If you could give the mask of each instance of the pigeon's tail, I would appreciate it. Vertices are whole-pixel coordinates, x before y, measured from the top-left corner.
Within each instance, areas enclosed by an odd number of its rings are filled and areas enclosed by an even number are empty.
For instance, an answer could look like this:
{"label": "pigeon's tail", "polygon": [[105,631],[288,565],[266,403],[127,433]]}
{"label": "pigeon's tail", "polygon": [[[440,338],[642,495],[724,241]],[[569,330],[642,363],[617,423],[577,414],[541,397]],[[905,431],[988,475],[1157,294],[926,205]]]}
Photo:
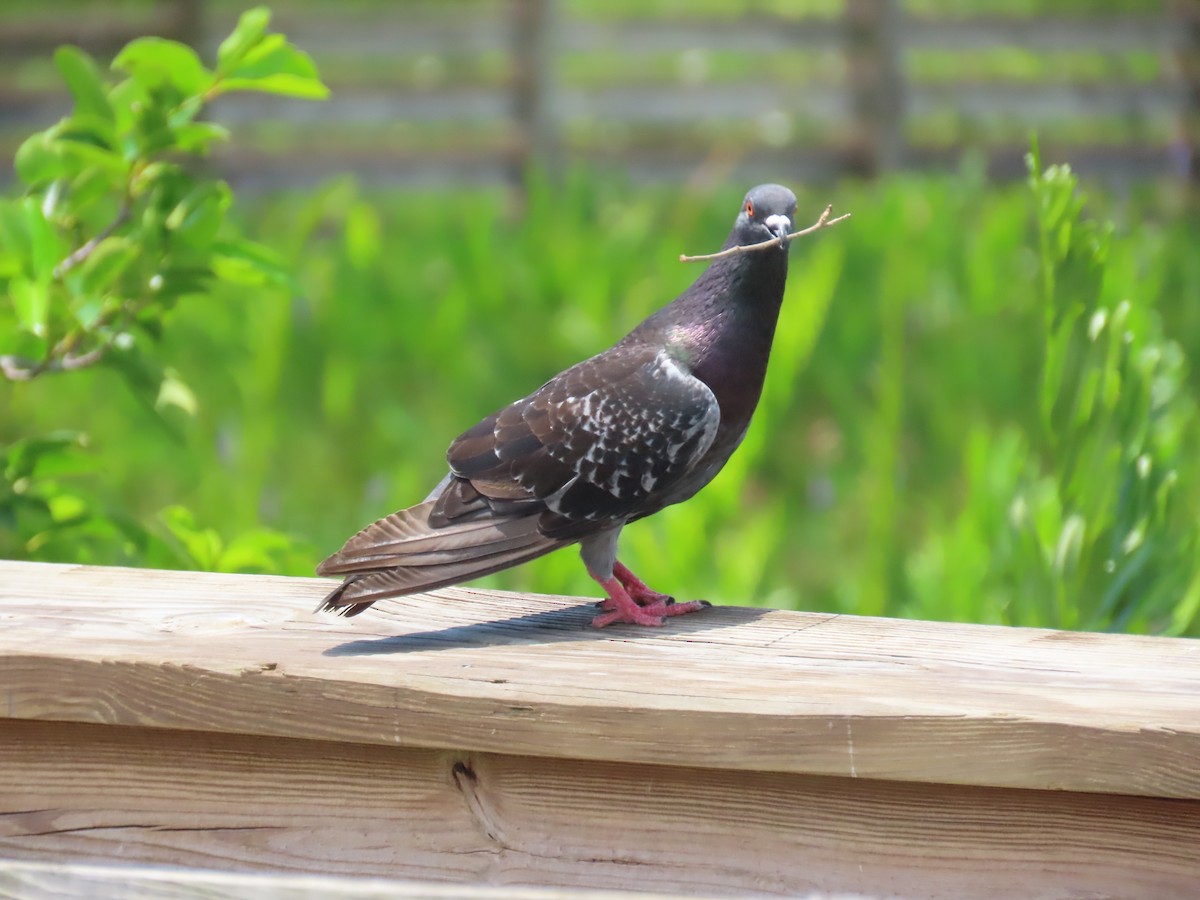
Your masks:
{"label": "pigeon's tail", "polygon": [[564,542],[543,536],[538,530],[538,515],[501,518],[483,517],[436,527],[429,524],[429,516],[436,502],[431,500],[377,521],[349,539],[344,547],[318,565],[318,575],[344,575],[346,579],[319,604],[318,611],[332,611],[347,616],[357,615],[379,600],[444,587],[511,567],[561,547]]}

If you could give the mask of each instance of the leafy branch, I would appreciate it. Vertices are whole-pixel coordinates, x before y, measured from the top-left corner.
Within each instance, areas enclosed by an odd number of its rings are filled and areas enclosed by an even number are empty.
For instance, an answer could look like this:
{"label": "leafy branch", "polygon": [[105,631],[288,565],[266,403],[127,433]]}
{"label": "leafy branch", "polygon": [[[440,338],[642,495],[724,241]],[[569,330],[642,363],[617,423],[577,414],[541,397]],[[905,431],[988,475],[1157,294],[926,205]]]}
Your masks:
{"label": "leafy branch", "polygon": [[[291,275],[271,250],[246,238],[228,215],[234,195],[222,180],[196,173],[193,164],[230,135],[221,125],[200,118],[210,100],[233,91],[257,91],[318,100],[328,94],[310,58],[277,34],[267,34],[270,12],[260,7],[243,14],[232,34],[219,46],[215,66],[209,69],[190,46],[153,37],[135,39],[119,53],[106,73],[82,49],[59,47],[53,59],[75,102],[70,115],[24,141],[14,157],[15,172],[26,187],[20,198],[0,198],[0,380],[28,382],[45,375],[108,364],[171,431],[167,407],[195,414],[196,399],[174,370],[162,364],[152,352],[177,301],[207,293],[215,282],[291,285]],[[99,472],[83,432],[63,430],[0,444],[0,556],[267,569],[292,546],[290,538],[260,529],[225,544],[178,507],[149,527],[71,480]]]}
{"label": "leafy branch", "polygon": [[96,235],[79,248],[71,253],[60,263],[54,269],[54,277],[59,280],[66,273],[76,266],[86,261],[101,242],[111,235],[129,219],[130,211],[130,204],[127,198],[122,204],[115,218]]}
{"label": "leafy branch", "polygon": [[270,11],[260,7],[244,13],[232,34],[221,43],[212,70],[185,44],[154,37],[134,39],[115,57],[110,70],[125,77],[112,82],[89,55],[70,45],[57,50],[54,60],[75,101],[71,115],[26,140],[17,151],[14,168],[28,190],[20,200],[0,200],[0,287],[9,302],[0,307],[0,376],[25,382],[45,374],[76,370],[102,362],[115,347],[136,354],[161,333],[164,317],[180,298],[204,292],[214,279],[252,284],[289,281],[285,269],[270,251],[239,234],[227,217],[233,196],[223,180],[195,175],[188,166],[230,135],[221,125],[199,119],[209,102],[226,93],[250,90],[317,100],[329,94],[310,58],[278,34],[267,34]]}

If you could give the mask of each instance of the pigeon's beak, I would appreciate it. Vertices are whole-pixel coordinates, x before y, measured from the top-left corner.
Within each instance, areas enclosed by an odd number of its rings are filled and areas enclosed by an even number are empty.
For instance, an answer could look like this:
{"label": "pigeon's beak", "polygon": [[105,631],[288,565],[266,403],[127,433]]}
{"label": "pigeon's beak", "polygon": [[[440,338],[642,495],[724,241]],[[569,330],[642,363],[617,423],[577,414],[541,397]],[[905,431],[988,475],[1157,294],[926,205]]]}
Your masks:
{"label": "pigeon's beak", "polygon": [[792,224],[790,219],[787,216],[779,214],[775,214],[765,218],[764,223],[770,232],[779,240],[781,248],[789,246],[787,237],[790,233]]}

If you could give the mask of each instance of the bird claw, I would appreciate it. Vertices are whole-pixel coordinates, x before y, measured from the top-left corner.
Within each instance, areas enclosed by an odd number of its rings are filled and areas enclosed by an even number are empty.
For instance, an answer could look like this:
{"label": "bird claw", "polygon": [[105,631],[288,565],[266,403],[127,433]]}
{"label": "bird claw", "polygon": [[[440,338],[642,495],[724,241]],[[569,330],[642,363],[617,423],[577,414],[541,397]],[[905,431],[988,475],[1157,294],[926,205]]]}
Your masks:
{"label": "bird claw", "polygon": [[710,602],[702,600],[683,603],[662,603],[622,609],[614,603],[612,607],[600,606],[610,610],[593,618],[592,623],[593,627],[602,628],[612,624],[623,623],[654,627],[661,626],[666,618],[698,611],[713,606]]}
{"label": "bird claw", "polygon": [[662,626],[665,618],[661,615],[657,616],[645,613],[640,607],[636,611],[630,610],[617,609],[595,616],[591,623],[594,628],[602,628],[612,624],[624,623],[652,627]]}
{"label": "bird claw", "polygon": [[642,581],[626,566],[619,561],[614,564],[613,575],[625,589],[628,594],[639,606],[646,607],[658,604],[673,605],[676,601],[674,597],[653,590]]}
{"label": "bird claw", "polygon": [[593,618],[592,625],[599,629],[615,623],[626,623],[653,627],[662,625],[665,618],[689,613],[712,606],[709,602],[703,600],[678,603],[674,597],[654,591],[638,578],[626,567],[618,561],[614,566],[613,575],[607,581],[596,578],[609,596],[595,605],[604,612]]}
{"label": "bird claw", "polygon": [[657,605],[671,606],[676,604],[676,599],[672,596],[646,589],[646,591],[636,593],[630,590],[630,596],[642,607]]}
{"label": "bird claw", "polygon": [[[647,591],[643,593],[635,593],[630,590],[630,596],[639,606],[644,607],[660,604],[666,606],[674,606],[677,602],[675,597],[652,591]],[[615,601],[610,598],[596,601],[595,606],[606,611],[611,611],[617,609]]]}

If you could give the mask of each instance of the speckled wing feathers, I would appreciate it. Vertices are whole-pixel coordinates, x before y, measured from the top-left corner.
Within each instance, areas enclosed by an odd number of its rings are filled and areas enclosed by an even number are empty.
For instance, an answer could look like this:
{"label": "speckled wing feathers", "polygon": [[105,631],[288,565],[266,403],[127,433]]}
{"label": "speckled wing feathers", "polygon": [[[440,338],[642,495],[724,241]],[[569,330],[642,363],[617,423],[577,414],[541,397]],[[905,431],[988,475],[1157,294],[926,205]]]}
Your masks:
{"label": "speckled wing feathers", "polygon": [[688,373],[661,348],[620,346],[569,369],[523,400],[516,402],[464,434],[451,447],[447,455],[453,473],[468,481],[480,494],[494,500],[522,503],[513,486],[525,490],[527,501],[539,501],[544,509],[540,531],[550,537],[576,537],[595,528],[595,523],[622,520],[638,515],[650,497],[684,476],[711,445],[721,418],[712,390]]}

